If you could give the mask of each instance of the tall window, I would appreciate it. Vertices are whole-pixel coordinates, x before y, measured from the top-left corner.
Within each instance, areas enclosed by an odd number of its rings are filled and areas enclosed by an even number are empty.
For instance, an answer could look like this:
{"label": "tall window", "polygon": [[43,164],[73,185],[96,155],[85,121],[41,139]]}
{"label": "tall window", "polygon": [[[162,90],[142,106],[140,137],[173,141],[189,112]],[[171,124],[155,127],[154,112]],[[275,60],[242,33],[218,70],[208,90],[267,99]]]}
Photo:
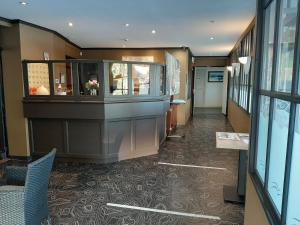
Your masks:
{"label": "tall window", "polygon": [[300,25],[299,0],[273,0],[266,5],[262,5],[267,1],[259,1],[260,7],[264,9],[263,14],[258,16],[262,21],[262,27],[257,28],[263,33],[256,39],[261,41],[262,52],[261,61],[258,62],[260,67],[260,72],[257,76],[261,78],[258,90],[254,95],[255,100],[256,118],[252,121],[253,125],[252,135],[255,142],[251,146],[251,154],[256,157],[251,157],[251,174],[254,179],[254,183],[257,187],[265,207],[268,212],[267,214],[272,223],[278,225],[300,225],[300,216],[299,212],[300,204],[300,175],[299,177],[300,166],[299,162],[300,156],[300,98],[299,75],[300,44],[295,42],[299,40],[300,36],[297,32],[297,29]]}
{"label": "tall window", "polygon": [[[252,107],[251,103],[253,98],[251,98],[253,87],[253,75],[252,77],[253,69],[253,60],[252,60],[254,45],[254,28],[252,28],[249,33],[245,36],[241,42],[239,47],[234,51],[232,56],[233,60],[232,64],[232,70],[229,82],[229,98],[239,106],[249,113],[251,112]],[[246,59],[246,61],[240,61],[240,57]]]}

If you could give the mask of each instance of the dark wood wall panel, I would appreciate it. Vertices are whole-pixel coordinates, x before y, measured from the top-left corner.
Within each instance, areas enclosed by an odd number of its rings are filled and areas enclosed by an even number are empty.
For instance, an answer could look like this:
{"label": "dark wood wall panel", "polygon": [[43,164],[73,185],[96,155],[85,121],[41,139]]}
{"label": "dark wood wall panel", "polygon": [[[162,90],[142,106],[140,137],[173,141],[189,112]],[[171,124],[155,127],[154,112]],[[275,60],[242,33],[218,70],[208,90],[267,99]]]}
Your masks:
{"label": "dark wood wall panel", "polygon": [[45,153],[49,152],[52,148],[57,148],[58,153],[62,153],[66,152],[66,148],[64,134],[64,123],[62,120],[44,119],[34,119],[29,121],[30,125],[31,139],[32,140],[33,152]]}
{"label": "dark wood wall panel", "polygon": [[101,124],[99,121],[91,120],[72,120],[68,121],[68,133],[69,153],[71,154],[90,155],[101,155],[102,151],[101,128]]}

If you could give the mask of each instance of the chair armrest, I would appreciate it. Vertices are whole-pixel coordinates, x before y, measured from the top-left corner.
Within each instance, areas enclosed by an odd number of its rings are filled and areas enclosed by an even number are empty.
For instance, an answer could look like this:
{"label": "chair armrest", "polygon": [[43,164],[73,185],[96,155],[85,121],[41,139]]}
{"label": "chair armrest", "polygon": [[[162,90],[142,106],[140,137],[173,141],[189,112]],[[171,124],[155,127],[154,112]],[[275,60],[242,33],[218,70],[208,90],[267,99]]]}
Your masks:
{"label": "chair armrest", "polygon": [[0,217],[1,225],[18,224],[25,224],[24,203],[24,187],[22,186],[1,186],[0,189]]}
{"label": "chair armrest", "polygon": [[12,185],[24,185],[27,173],[27,167],[13,166],[7,166],[5,171],[6,174],[7,184]]}

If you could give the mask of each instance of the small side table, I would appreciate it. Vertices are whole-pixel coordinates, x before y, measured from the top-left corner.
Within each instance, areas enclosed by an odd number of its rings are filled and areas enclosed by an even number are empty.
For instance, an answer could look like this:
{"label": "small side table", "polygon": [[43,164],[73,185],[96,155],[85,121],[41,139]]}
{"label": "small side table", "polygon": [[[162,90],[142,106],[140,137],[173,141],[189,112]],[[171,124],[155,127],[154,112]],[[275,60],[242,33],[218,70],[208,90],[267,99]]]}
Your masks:
{"label": "small side table", "polygon": [[[241,204],[245,202],[246,183],[247,171],[247,164],[248,156],[247,156],[249,145],[249,134],[243,133],[216,132],[216,148],[228,149],[237,150],[239,151],[239,160],[238,179],[237,186],[230,186],[224,185],[223,189],[223,193],[224,201],[234,203],[239,203]],[[235,140],[219,138],[225,134],[233,136],[235,135],[239,138],[238,139],[233,139]]]}

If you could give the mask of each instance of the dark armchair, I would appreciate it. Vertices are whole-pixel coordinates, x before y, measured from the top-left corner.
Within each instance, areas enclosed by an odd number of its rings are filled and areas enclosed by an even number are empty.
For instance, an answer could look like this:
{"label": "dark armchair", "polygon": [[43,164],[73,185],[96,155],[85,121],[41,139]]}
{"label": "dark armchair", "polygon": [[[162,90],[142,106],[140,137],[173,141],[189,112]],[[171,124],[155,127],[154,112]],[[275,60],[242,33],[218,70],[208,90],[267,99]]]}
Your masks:
{"label": "dark armchair", "polygon": [[[7,167],[6,174],[7,182],[15,185],[0,186],[0,225],[39,225],[46,220],[50,223],[48,208],[48,189],[49,179],[53,163],[55,157],[56,149],[53,149],[52,151],[43,157],[29,164],[28,167]],[[15,186],[24,183],[26,184],[23,186]]]}

